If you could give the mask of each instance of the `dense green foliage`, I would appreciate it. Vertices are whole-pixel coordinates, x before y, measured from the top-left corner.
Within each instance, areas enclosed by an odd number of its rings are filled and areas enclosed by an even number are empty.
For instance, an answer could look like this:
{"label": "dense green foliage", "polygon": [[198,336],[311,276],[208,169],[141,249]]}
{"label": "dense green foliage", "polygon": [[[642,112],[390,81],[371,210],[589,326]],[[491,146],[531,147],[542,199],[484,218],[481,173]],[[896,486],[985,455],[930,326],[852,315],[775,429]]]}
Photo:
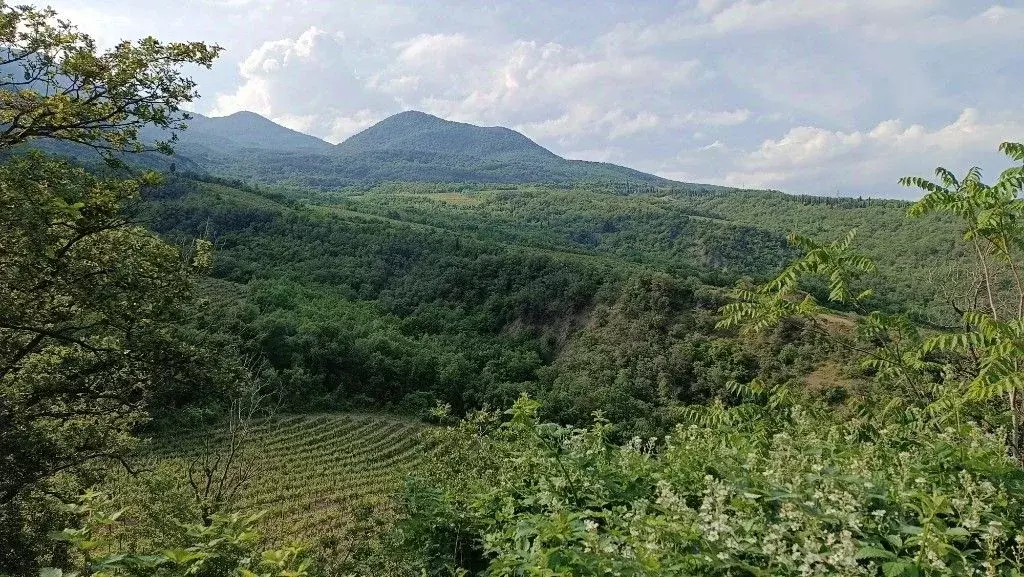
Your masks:
{"label": "dense green foliage", "polygon": [[181,577],[192,576],[215,577],[306,577],[312,563],[299,546],[288,546],[278,549],[264,549],[258,546],[260,535],[252,527],[261,515],[248,516],[229,514],[215,516],[209,524],[183,524],[180,528],[184,534],[182,546],[175,548],[163,548],[142,554],[122,553],[108,535],[123,523],[123,510],[112,510],[110,501],[100,494],[88,492],[80,497],[78,503],[66,507],[70,513],[81,519],[81,527],[66,528],[54,536],[56,541],[70,545],[74,557],[70,564],[76,568],[71,570],[52,567],[41,570],[41,577]]}
{"label": "dense green foliage", "polygon": [[[611,425],[598,414],[597,424],[586,429],[540,423],[535,402],[523,398],[508,415],[480,413],[458,428],[439,432],[445,449],[456,457],[407,488],[407,546],[413,562],[432,575],[464,571],[490,575],[679,574],[698,575],[1021,575],[1024,564],[1024,475],[1021,442],[1024,287],[1019,280],[1017,252],[1024,244],[1023,166],[1014,165],[988,186],[974,168],[961,180],[944,168],[936,169],[939,185],[918,177],[903,180],[928,192],[907,211],[912,217],[943,210],[961,219],[963,238],[976,248],[975,274],[963,297],[963,329],[924,336],[908,317],[873,311],[856,319],[857,336],[845,340],[822,323],[837,314],[829,305],[863,310],[872,293],[857,287],[877,266],[854,249],[854,232],[827,245],[794,233],[790,240],[803,254],[761,287],[742,283],[731,293],[736,301],[722,307],[719,328],[757,333],[797,318],[857,356],[885,390],[882,401],[861,403],[855,416],[839,419],[818,404],[797,404],[789,387],[758,382],[734,387],[743,402],[732,409],[716,404],[688,409],[681,415],[693,425],[680,425],[669,436],[617,445],[608,442]],[[1000,147],[1015,163],[1024,163],[1024,146],[1008,142]],[[809,282],[826,289],[821,299],[808,290]]]}
{"label": "dense green foliage", "polygon": [[[213,397],[221,381],[219,356],[207,354],[180,319],[190,298],[191,276],[209,265],[209,244],[196,243],[189,259],[132,220],[125,207],[152,178],[130,179],[100,178],[67,163],[32,153],[7,160],[0,168],[0,366],[0,568],[0,572],[27,573],[46,557],[59,562],[63,551],[47,543],[46,532],[59,528],[63,516],[56,504],[95,479],[96,469],[112,461],[125,463],[135,427],[146,420],[149,401],[192,389]],[[125,42],[100,53],[91,39],[48,10],[0,5],[0,150],[6,158],[11,147],[43,137],[90,146],[108,153],[141,150],[140,127],[151,124],[173,128],[184,118],[178,106],[195,98],[194,82],[178,73],[188,63],[208,66],[219,50],[200,43]]]}
{"label": "dense green foliage", "polygon": [[166,327],[189,294],[188,274],[176,251],[145,230],[134,225],[120,213],[120,203],[137,193],[138,184],[130,181],[102,181],[65,164],[34,156],[8,164],[0,170],[0,203],[9,208],[0,218],[5,235],[0,244],[0,300],[0,388],[3,392],[4,447],[17,450],[18,458],[5,460],[5,474],[0,484],[0,503],[9,504],[25,490],[59,472],[100,456],[116,457],[124,434],[140,420],[151,382],[162,380],[153,368],[175,363]]}
{"label": "dense green foliage", "polygon": [[812,237],[834,237],[856,227],[861,249],[878,263],[880,275],[872,283],[881,305],[947,324],[955,318],[940,288],[952,278],[967,249],[955,239],[955,226],[949,218],[905,219],[906,202],[896,201],[797,197],[762,191],[684,191],[668,189],[625,194],[616,187],[579,187],[568,189],[545,187],[509,187],[492,191],[471,186],[447,187],[395,185],[337,195],[323,195],[323,202],[338,203],[346,209],[422,223],[494,239],[565,251],[601,254],[666,270],[678,276],[694,275],[711,284],[730,283],[738,275],[761,277],[776,273],[797,254],[785,241],[790,231]]}
{"label": "dense green foliage", "polygon": [[521,401],[506,420],[499,414],[480,414],[457,429],[438,432],[454,458],[435,468],[427,483],[413,482],[407,491],[409,518],[404,527],[412,557],[430,574],[447,575],[456,567],[489,575],[1019,575],[1024,556],[1024,510],[1020,498],[1024,474],[1005,454],[1001,439],[969,424],[937,431],[927,427],[915,428],[870,417],[834,424],[828,415],[795,407],[759,409],[759,413],[724,409],[701,426],[681,426],[657,445],[638,439],[624,447],[607,442],[608,424],[573,429],[538,422],[533,402]]}
{"label": "dense green foliage", "polygon": [[[756,340],[715,333],[713,311],[724,302],[715,288],[743,276],[766,277],[795,255],[777,224],[761,224],[762,212],[781,214],[809,233],[853,221],[864,223],[860,237],[879,260],[881,283],[893,287],[892,295],[874,300],[925,318],[948,319],[952,316],[937,300],[938,279],[930,276],[943,262],[927,240],[953,231],[952,223],[939,219],[906,222],[904,203],[880,201],[819,204],[815,200],[748,193],[646,193],[626,195],[614,187],[565,189],[524,186],[482,191],[470,186],[398,185],[302,198],[223,182],[197,182],[182,176],[150,194],[145,212],[153,228],[182,243],[205,234],[217,245],[213,276],[225,280],[203,325],[243,338],[245,349],[259,351],[272,363],[296,407],[392,406],[419,412],[439,400],[460,411],[485,405],[506,406],[525,391],[543,400],[547,417],[584,424],[595,409],[610,413],[621,433],[662,434],[670,428],[676,405],[729,396],[727,382],[757,377],[778,383],[802,378],[834,350],[796,325]],[[826,382],[824,393],[840,385]]]}
{"label": "dense green foliage", "polygon": [[[629,200],[612,193],[580,193],[581,208],[567,206],[556,212],[534,189],[500,191],[494,194],[537,204],[528,214],[548,216],[534,227],[525,210],[522,227],[486,212],[453,215],[438,201],[401,194],[418,212],[392,212],[373,201],[388,202],[385,194],[345,199],[345,204],[302,204],[269,192],[180,179],[151,194],[145,213],[153,228],[181,241],[207,234],[217,247],[213,275],[228,282],[215,285],[207,326],[241,337],[247,350],[259,350],[278,372],[293,406],[325,408],[369,404],[419,410],[439,400],[460,411],[485,405],[506,406],[525,391],[546,400],[548,415],[572,422],[586,422],[593,410],[614,411],[624,432],[664,433],[673,405],[727,395],[723,387],[732,379],[758,376],[782,382],[808,372],[826,352],[813,352],[798,326],[757,342],[713,334],[713,310],[722,303],[714,289],[703,286],[695,279],[737,278],[732,268],[761,274],[745,247],[757,247],[781,260],[790,250],[776,233],[653,208],[646,212],[643,197],[636,200],[635,216],[629,216]],[[576,229],[597,226],[599,210],[611,215],[622,209],[620,233],[608,233],[609,241],[592,246],[575,243]],[[458,203],[476,196],[441,193]],[[685,231],[671,241],[661,227]],[[715,270],[706,259],[710,251],[723,270]],[[551,196],[565,201],[570,192],[551,190]],[[782,361],[774,355],[788,345]]]}

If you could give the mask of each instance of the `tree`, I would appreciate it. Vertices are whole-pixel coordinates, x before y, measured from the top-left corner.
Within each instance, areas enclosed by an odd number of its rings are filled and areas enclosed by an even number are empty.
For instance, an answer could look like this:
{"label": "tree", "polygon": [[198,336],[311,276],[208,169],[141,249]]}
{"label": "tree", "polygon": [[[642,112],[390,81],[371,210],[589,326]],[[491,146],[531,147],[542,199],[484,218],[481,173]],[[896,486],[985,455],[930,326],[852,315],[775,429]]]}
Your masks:
{"label": "tree", "polygon": [[138,182],[100,179],[63,162],[33,154],[0,167],[0,227],[5,231],[0,240],[0,445],[4,474],[0,476],[0,518],[15,514],[19,500],[31,493],[53,493],[52,478],[59,473],[82,473],[96,460],[122,460],[132,443],[130,431],[147,418],[146,408],[152,393],[151,382],[183,377],[177,364],[188,361],[196,345],[177,341],[173,327],[192,295],[191,268],[207,257],[209,246],[201,244],[192,264],[183,262],[178,251],[124,216],[121,204],[138,193]]}
{"label": "tree", "polygon": [[[178,130],[185,129],[188,116],[178,107],[197,98],[196,82],[180,73],[183,66],[191,64],[209,67],[222,49],[199,42],[162,43],[151,37],[134,42],[123,41],[107,52],[97,52],[95,41],[68,21],[57,18],[55,11],[27,6],[12,6],[0,1],[0,127],[0,148],[7,148],[37,138],[48,138],[88,145],[109,155],[123,151],[142,151],[148,147],[140,140],[140,130],[148,126]],[[152,143],[151,147],[169,153],[174,134],[168,141]]]}
{"label": "tree", "polygon": [[255,360],[250,382],[232,400],[226,416],[222,433],[207,438],[200,451],[190,459],[187,468],[187,478],[203,524],[209,526],[217,514],[222,514],[233,505],[238,494],[251,480],[260,476],[264,469],[264,462],[251,449],[252,429],[258,422],[268,420],[275,414],[281,399],[281,391],[269,384],[262,373],[271,371],[264,359]]}
{"label": "tree", "polygon": [[1021,165],[1004,170],[993,185],[982,183],[980,169],[974,166],[960,179],[943,167],[936,168],[937,183],[920,177],[901,178],[901,184],[918,188],[927,194],[907,211],[912,217],[939,211],[956,216],[961,220],[963,237],[974,249],[976,267],[980,274],[973,292],[974,307],[963,312],[964,332],[933,337],[924,345],[925,351],[944,350],[963,352],[976,360],[977,370],[963,385],[969,398],[982,402],[1002,396],[1006,399],[1010,421],[1009,443],[1011,452],[1024,464],[1024,325],[1024,279],[1022,275],[1021,251],[1024,247],[1024,199],[1020,198],[1024,183],[1024,144],[1007,142],[1000,145],[999,150]]}
{"label": "tree", "polygon": [[[174,326],[191,294],[191,273],[209,265],[210,243],[198,242],[191,262],[184,262],[179,251],[132,221],[125,208],[153,178],[149,175],[129,180],[98,177],[68,163],[32,152],[10,158],[0,170],[0,359],[0,542],[13,544],[0,550],[0,572],[25,573],[41,553],[40,519],[54,520],[42,513],[44,496],[61,494],[55,477],[85,474],[97,460],[124,461],[134,427],[146,419],[152,381],[175,379],[180,363],[188,363],[197,345],[177,339]],[[194,82],[180,73],[185,64],[209,65],[220,49],[199,43],[162,44],[150,38],[97,54],[94,41],[50,10],[0,4],[0,152],[40,137],[93,146],[112,160],[116,152],[145,150],[139,130],[148,125],[174,129],[183,127],[179,106],[195,97]],[[156,147],[167,152],[166,142]]]}
{"label": "tree", "polygon": [[[938,212],[950,214],[960,219],[963,239],[974,249],[977,283],[957,303],[969,303],[963,313],[963,331],[942,331],[925,339],[906,316],[892,316],[876,310],[857,318],[866,347],[851,347],[865,356],[862,366],[875,372],[884,385],[899,383],[913,405],[925,404],[924,416],[938,420],[957,419],[969,403],[984,405],[1002,397],[1006,403],[1009,452],[1024,464],[1024,279],[1019,258],[1024,247],[1024,166],[1018,165],[1004,170],[992,186],[982,183],[980,168],[971,168],[961,180],[944,167],[936,168],[937,183],[916,176],[900,179],[901,184],[922,189],[926,194],[908,209],[908,216],[915,217]],[[733,294],[736,301],[723,307],[720,327],[740,326],[746,330],[762,330],[788,317],[801,316],[814,323],[831,312],[800,287],[809,277],[824,276],[829,284],[829,301],[834,305],[862,305],[871,292],[862,292],[854,298],[851,283],[875,268],[873,263],[852,251],[852,233],[843,240],[826,246],[798,237],[792,237],[806,253],[771,282],[753,289],[738,287]],[[1024,164],[1024,144],[1004,143],[998,148],[1015,162]]]}

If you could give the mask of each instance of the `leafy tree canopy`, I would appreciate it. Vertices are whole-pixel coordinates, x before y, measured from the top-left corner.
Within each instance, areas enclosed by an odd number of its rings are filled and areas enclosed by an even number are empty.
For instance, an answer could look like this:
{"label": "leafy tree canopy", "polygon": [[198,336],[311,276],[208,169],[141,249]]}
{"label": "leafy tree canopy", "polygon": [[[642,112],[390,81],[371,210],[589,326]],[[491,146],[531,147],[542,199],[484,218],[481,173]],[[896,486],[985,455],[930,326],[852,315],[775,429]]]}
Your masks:
{"label": "leafy tree canopy", "polygon": [[[69,22],[58,18],[55,11],[27,6],[12,6],[0,1],[0,128],[0,148],[6,148],[36,138],[44,137],[87,145],[109,154],[121,151],[142,151],[145,147],[140,138],[140,130],[148,125],[177,130],[184,129],[187,116],[178,106],[197,97],[196,82],[180,73],[184,65],[210,66],[222,49],[201,42],[163,43],[151,37],[134,42],[125,41],[104,52],[98,51],[95,41]],[[170,141],[155,144],[160,151],[170,152]]]}
{"label": "leafy tree canopy", "polygon": [[[73,479],[98,459],[123,459],[134,426],[146,418],[146,405],[154,388],[189,375],[199,345],[179,337],[175,324],[191,294],[190,268],[209,266],[209,243],[196,243],[190,259],[133,221],[125,208],[152,177],[130,180],[100,178],[70,164],[35,153],[11,157],[0,168],[0,361],[0,540],[0,572],[25,573],[45,550],[39,535],[52,528],[55,517],[50,496],[66,494],[75,484],[54,482],[58,476]],[[221,49],[200,43],[163,44],[151,38],[134,43],[124,42],[106,52],[98,53],[94,41],[50,10],[0,3],[0,153],[33,139],[46,138],[92,146],[113,161],[117,152],[144,150],[139,130],[149,124],[172,129],[183,127],[180,105],[195,98],[195,82],[181,73],[186,64],[209,66]],[[207,385],[216,386],[217,378],[206,378]]]}

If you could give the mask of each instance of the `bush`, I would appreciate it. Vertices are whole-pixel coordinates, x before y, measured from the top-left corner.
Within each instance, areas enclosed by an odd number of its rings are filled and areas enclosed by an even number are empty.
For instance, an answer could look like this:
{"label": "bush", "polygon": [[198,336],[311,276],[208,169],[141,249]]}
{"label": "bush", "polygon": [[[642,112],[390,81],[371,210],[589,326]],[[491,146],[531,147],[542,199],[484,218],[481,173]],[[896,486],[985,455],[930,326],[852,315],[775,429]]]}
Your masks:
{"label": "bush", "polygon": [[[446,559],[448,565],[470,568],[484,562],[490,575],[663,575],[1019,575],[1024,555],[1024,475],[1008,457],[1001,437],[970,424],[939,430],[921,426],[858,419],[831,424],[825,414],[798,407],[777,410],[743,421],[725,411],[704,426],[680,426],[655,450],[658,441],[637,439],[623,448],[607,443],[607,423],[579,429],[538,423],[535,402],[522,399],[504,424],[496,414],[478,415],[459,428],[440,432],[457,462],[433,473],[430,481],[437,495],[421,487],[408,490],[410,519],[405,529],[435,557],[427,568],[440,572],[439,541],[463,534],[474,535],[475,554]],[[432,507],[421,506],[427,494]]]}

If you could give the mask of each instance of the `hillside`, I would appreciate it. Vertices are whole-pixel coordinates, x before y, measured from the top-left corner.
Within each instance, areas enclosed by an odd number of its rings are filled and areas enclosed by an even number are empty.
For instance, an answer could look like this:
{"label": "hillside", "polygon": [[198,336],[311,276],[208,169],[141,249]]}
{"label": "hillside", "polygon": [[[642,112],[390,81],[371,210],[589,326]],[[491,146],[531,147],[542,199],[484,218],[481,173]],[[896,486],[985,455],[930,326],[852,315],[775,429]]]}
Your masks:
{"label": "hillside", "polygon": [[[244,509],[270,511],[262,526],[272,539],[301,538],[329,557],[358,528],[364,504],[386,529],[391,520],[387,491],[399,488],[391,472],[414,471],[417,428],[388,421],[354,428],[345,416],[322,416],[322,411],[380,409],[422,416],[440,401],[457,413],[486,406],[507,407],[525,393],[543,402],[543,419],[583,426],[599,411],[609,420],[609,438],[660,437],[678,421],[680,406],[725,398],[730,381],[756,379],[793,385],[794,395],[842,414],[846,400],[871,394],[863,373],[798,326],[750,339],[713,328],[725,288],[744,275],[759,280],[779,270],[793,255],[784,238],[790,228],[831,238],[851,224],[860,225],[864,249],[879,261],[881,281],[896,298],[883,303],[923,311],[936,309],[934,272],[949,254],[936,239],[954,236],[952,225],[940,219],[906,220],[904,203],[841,201],[747,192],[624,195],[614,187],[593,187],[392,185],[327,194],[301,202],[279,193],[222,182],[193,181],[180,176],[148,195],[144,211],[153,228],[178,243],[205,233],[216,245],[212,276],[202,289],[211,306],[200,313],[196,323],[234,336],[242,349],[264,357],[279,379],[289,410],[314,412],[305,421],[291,420],[256,443],[268,456],[267,473],[239,500]],[[157,446],[176,466],[196,449],[196,434]],[[379,464],[363,449],[352,459],[346,447],[361,444],[379,449]],[[393,453],[378,438],[402,447]]]}
{"label": "hillside", "polygon": [[[585,421],[592,410],[619,411],[632,405],[644,419],[619,418],[622,431],[657,432],[656,415],[666,403],[702,401],[735,376],[760,372],[803,378],[816,362],[811,351],[800,366],[775,366],[770,347],[760,350],[715,334],[704,313],[722,304],[721,290],[745,275],[759,280],[778,271],[794,254],[784,238],[790,229],[832,239],[853,223],[861,228],[860,246],[878,262],[883,307],[942,318],[939,266],[953,248],[936,239],[953,237],[951,225],[940,219],[906,220],[904,203],[879,201],[841,204],[751,192],[625,196],[613,188],[508,187],[499,190],[467,186],[396,185],[337,193],[298,203],[282,194],[181,179],[152,194],[146,213],[155,230],[180,243],[205,233],[216,243],[213,276],[249,290],[224,301],[206,320],[244,338],[283,375],[296,403],[323,408],[381,404],[417,411],[439,400],[458,410],[489,404],[502,407],[525,391],[545,399],[569,420]],[[597,389],[608,381],[574,357],[598,347],[593,339],[607,339],[608,355],[626,371],[641,371],[645,354],[674,360],[656,371],[658,379],[675,384],[664,392],[639,388],[617,398],[588,398],[566,392],[584,382]],[[667,305],[640,304],[609,326],[611,312],[658,291],[673,295]],[[689,367],[697,360],[705,367],[721,354],[723,365],[707,373]]]}

